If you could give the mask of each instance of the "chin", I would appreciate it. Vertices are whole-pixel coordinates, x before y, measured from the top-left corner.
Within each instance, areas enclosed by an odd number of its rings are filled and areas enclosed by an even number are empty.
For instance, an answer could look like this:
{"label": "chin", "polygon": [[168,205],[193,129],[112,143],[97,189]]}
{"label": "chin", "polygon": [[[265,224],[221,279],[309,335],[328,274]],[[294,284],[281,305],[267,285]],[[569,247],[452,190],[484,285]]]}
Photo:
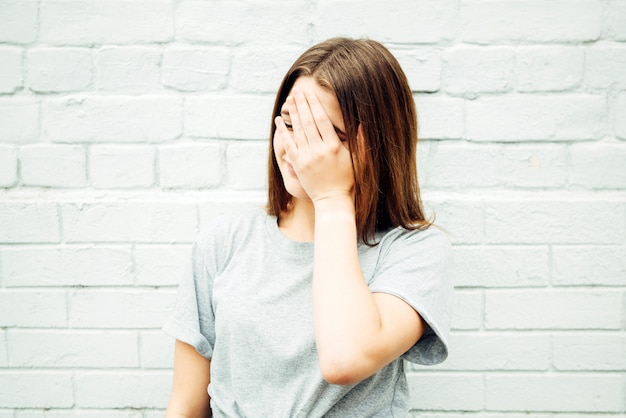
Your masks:
{"label": "chin", "polygon": [[293,197],[300,200],[310,200],[309,196],[308,196],[299,183],[297,183],[297,185],[292,184],[288,184],[288,182],[285,182],[285,187],[288,193]]}
{"label": "chin", "polygon": [[288,174],[287,176],[282,175],[283,183],[287,192],[293,197],[297,199],[304,200],[310,200],[309,196],[306,193],[302,187],[298,179]]}

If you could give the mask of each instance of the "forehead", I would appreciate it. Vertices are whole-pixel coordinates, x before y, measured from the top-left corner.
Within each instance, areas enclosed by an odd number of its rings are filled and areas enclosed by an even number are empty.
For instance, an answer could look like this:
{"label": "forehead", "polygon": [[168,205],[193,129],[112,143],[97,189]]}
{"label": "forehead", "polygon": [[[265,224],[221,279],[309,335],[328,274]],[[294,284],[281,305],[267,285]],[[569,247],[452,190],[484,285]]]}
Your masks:
{"label": "forehead", "polygon": [[302,76],[297,78],[293,85],[292,89],[289,94],[293,93],[293,88],[297,87],[302,91],[312,91],[317,97],[332,123],[336,127],[342,130],[345,128],[340,106],[334,92],[320,86],[314,78],[306,76]]}

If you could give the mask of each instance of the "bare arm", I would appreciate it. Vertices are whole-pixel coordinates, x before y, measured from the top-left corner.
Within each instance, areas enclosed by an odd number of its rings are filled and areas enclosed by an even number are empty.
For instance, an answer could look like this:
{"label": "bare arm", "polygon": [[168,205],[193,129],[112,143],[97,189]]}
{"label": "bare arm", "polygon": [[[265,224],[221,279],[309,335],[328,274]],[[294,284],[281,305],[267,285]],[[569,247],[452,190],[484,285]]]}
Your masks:
{"label": "bare arm", "polygon": [[293,136],[288,133],[281,118],[277,118],[277,132],[282,135],[289,160],[295,168],[302,186],[313,203],[315,210],[313,291],[315,336],[322,375],[328,382],[336,384],[352,384],[368,377],[402,354],[415,344],[425,331],[425,322],[411,306],[398,297],[382,293],[371,293],[364,279],[358,258],[354,198],[354,175],[349,151],[338,137],[333,126],[315,94],[295,90],[286,102],[293,127]]}
{"label": "bare arm", "polygon": [[315,208],[316,217],[315,228],[314,269],[313,287],[315,332],[321,370],[325,379],[334,384],[353,384],[371,375],[412,347],[425,331],[425,323],[414,309],[400,298],[384,293],[371,293],[363,277],[358,259],[356,229],[354,217],[354,206],[350,198],[316,201]]}
{"label": "bare arm", "polygon": [[195,348],[187,344],[177,340],[175,345],[174,376],[172,393],[169,402],[166,413],[166,418],[207,417],[211,417],[210,398],[207,391],[207,388],[210,381],[210,361],[198,353]]}

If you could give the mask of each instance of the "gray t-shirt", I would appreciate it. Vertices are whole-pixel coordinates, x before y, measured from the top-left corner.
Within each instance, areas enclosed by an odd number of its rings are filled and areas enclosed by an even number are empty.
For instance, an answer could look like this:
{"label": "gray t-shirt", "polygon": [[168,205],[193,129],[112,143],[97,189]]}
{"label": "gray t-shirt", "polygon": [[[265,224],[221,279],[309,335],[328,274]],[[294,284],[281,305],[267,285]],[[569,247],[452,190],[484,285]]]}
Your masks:
{"label": "gray t-shirt", "polygon": [[381,243],[374,247],[359,244],[359,256],[363,273],[371,291],[389,293],[402,299],[412,306],[429,325],[429,329],[410,350],[372,376],[354,385],[344,386],[328,384],[322,377],[319,368],[314,337],[312,298],[313,243],[289,241],[278,228],[277,219],[260,210],[217,219],[203,229],[194,246],[191,272],[181,280],[176,308],[163,329],[170,335],[195,347],[200,354],[211,360],[211,382],[208,388],[214,417],[405,417],[408,411],[408,393],[403,360],[427,365],[442,362],[447,356],[447,345],[452,303],[452,286],[448,276],[450,248],[447,238],[439,229],[432,227],[423,231],[412,231],[396,228],[377,236]]}

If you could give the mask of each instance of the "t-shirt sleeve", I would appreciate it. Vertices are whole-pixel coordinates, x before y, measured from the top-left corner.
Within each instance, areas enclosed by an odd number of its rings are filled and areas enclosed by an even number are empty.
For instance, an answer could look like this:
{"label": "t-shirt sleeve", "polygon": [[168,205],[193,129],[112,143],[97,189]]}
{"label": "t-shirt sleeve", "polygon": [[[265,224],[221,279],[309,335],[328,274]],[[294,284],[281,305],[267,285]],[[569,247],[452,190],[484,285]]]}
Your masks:
{"label": "t-shirt sleeve", "polygon": [[427,324],[428,328],[416,344],[401,357],[416,364],[431,365],[441,363],[447,358],[450,323],[453,303],[453,288],[449,275],[451,259],[451,250],[449,241],[444,233],[435,227],[421,231],[396,230],[397,234],[389,242],[378,244],[383,246],[374,278],[369,287],[371,291],[391,294],[402,299],[416,310]]}
{"label": "t-shirt sleeve", "polygon": [[215,254],[215,248],[211,243],[210,234],[205,231],[197,236],[193,249],[191,262],[179,285],[176,303],[173,311],[162,328],[165,332],[176,339],[193,346],[201,355],[208,359],[212,358],[215,339],[215,318],[211,303],[213,279],[216,273],[212,267],[215,263],[208,262]]}

